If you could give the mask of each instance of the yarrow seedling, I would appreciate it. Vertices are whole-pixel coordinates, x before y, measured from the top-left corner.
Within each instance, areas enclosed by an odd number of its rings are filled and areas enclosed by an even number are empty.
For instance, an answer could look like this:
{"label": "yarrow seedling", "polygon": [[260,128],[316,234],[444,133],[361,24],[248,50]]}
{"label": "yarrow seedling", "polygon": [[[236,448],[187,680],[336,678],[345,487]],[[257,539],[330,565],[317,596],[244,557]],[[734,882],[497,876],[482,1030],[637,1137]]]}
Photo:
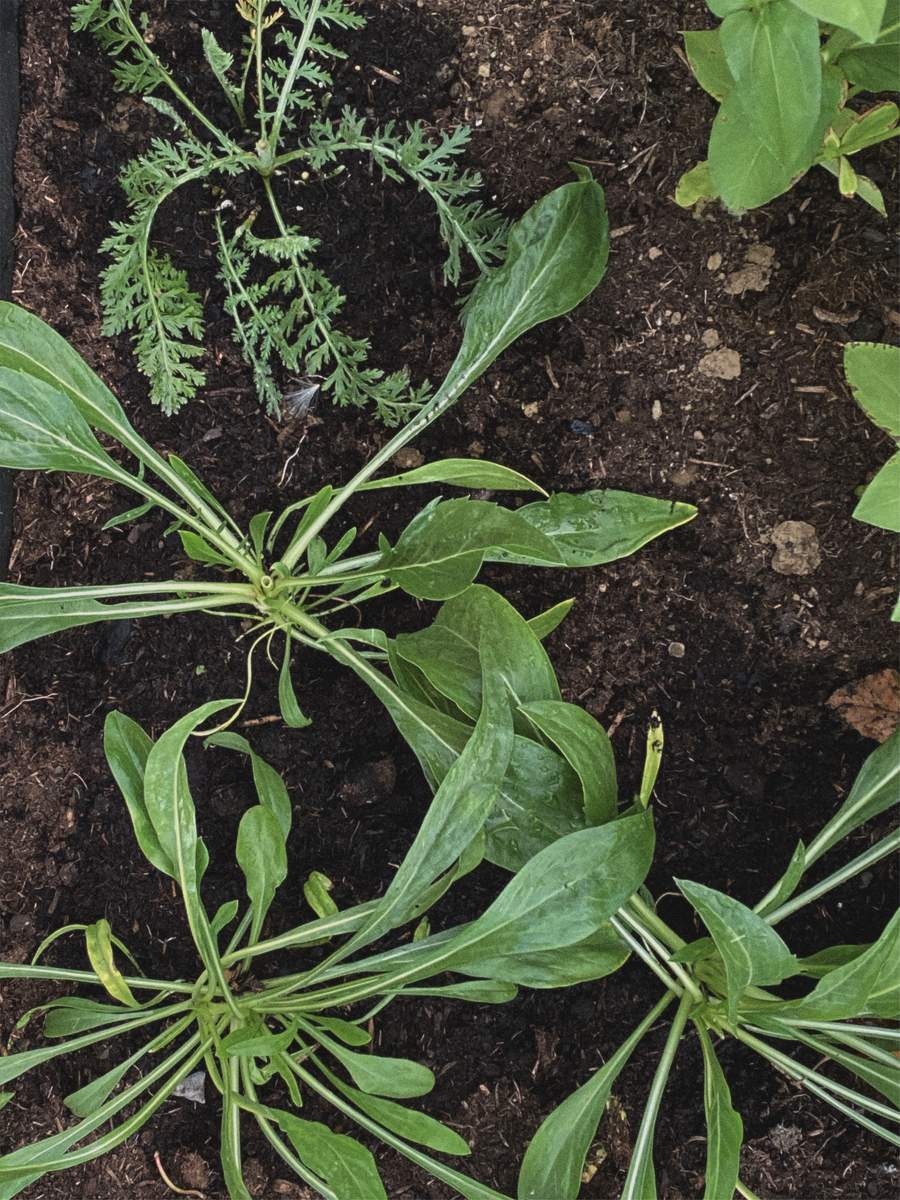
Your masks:
{"label": "yarrow seedling", "polygon": [[701,199],[720,198],[728,209],[739,212],[761,206],[788,189],[815,164],[835,175],[842,196],[858,196],[885,216],[884,200],[877,184],[854,168],[850,157],[897,134],[898,109],[894,103],[880,103],[856,111],[848,102],[861,94],[900,90],[900,1],[888,0],[706,0],[712,13],[723,20],[716,29],[684,32],[685,52],[696,81],[720,104],[710,135],[707,159],[681,177],[675,198],[686,207]]}
{"label": "yarrow seedling", "polygon": [[432,199],[446,251],[445,281],[458,284],[466,263],[480,273],[503,256],[506,223],[476,198],[480,176],[456,166],[470,135],[463,127],[431,141],[419,123],[401,130],[392,122],[379,129],[348,108],[336,120],[326,114],[331,63],[347,56],[328,40],[333,31],[359,30],[366,19],[345,0],[241,0],[236,9],[247,30],[239,51],[224,49],[211,29],[201,29],[204,56],[231,109],[232,125],[216,123],[178,83],[157,52],[149,14],[136,15],[133,0],[83,0],[73,6],[73,28],[92,31],[113,59],[116,87],[137,94],[174,123],[172,138],[154,137],[148,150],[127,165],[121,177],[130,212],[102,247],[112,259],[101,280],[106,334],[132,333],[139,369],[150,379],[152,401],[171,414],[194,396],[206,380],[200,365],[204,327],[203,303],[185,273],[155,241],[154,227],[159,210],[187,185],[201,182],[216,188],[235,176],[256,175],[260,183],[259,206],[268,213],[268,222],[214,194],[211,233],[234,337],[253,372],[257,392],[271,413],[280,410],[283,394],[275,373],[279,362],[289,377],[304,378],[340,405],[373,406],[387,424],[397,424],[422,406],[429,393],[427,385],[413,387],[405,369],[389,374],[367,364],[369,343],[342,330],[337,322],[346,298],[314,263],[318,243],[285,216],[279,178],[294,171],[294,184],[339,171],[338,159],[349,152],[368,155],[386,181],[412,183]]}

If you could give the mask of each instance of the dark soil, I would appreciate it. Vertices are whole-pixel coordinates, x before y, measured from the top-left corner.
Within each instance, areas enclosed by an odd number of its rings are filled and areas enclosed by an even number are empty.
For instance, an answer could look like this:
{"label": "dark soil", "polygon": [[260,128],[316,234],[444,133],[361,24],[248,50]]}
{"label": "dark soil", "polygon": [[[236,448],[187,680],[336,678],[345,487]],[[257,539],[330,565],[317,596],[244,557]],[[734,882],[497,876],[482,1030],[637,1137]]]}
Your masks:
{"label": "dark soil", "polygon": [[[839,367],[843,341],[896,337],[887,225],[861,203],[842,202],[825,173],[811,173],[787,197],[739,221],[715,208],[696,218],[671,201],[677,175],[702,156],[713,105],[692,82],[678,52],[678,29],[707,24],[704,5],[646,0],[387,0],[370,5],[370,28],[352,37],[333,101],[446,129],[464,121],[476,129],[470,155],[495,202],[512,216],[568,176],[567,160],[588,162],[606,188],[615,240],[607,280],[577,312],[524,338],[418,448],[427,456],[476,453],[526,471],[554,490],[615,487],[697,503],[699,519],[628,560],[589,572],[492,571],[488,579],[528,615],[570,595],[578,606],[549,644],[565,693],[613,729],[624,794],[635,785],[648,717],[657,708],[666,724],[666,757],[657,792],[658,854],[650,884],[656,895],[671,892],[672,875],[700,880],[753,903],[841,799],[873,743],[848,730],[824,703],[833,690],[885,665],[897,542],[850,519],[855,489],[879,466],[887,449],[849,398]],[[127,346],[99,337],[98,246],[122,203],[115,172],[158,125],[138,101],[112,93],[108,66],[89,37],[69,34],[65,0],[25,0],[22,123],[17,175],[20,219],[14,298],[52,322],[112,386],[145,436],[187,458],[240,519],[347,477],[385,436],[366,417],[321,407],[309,422],[288,428],[262,418],[216,303],[208,225],[187,203],[161,227],[201,290],[212,289],[208,391],[172,421],[151,410]],[[187,617],[138,625],[122,650],[97,631],[77,631],[22,649],[0,663],[0,955],[21,962],[61,923],[108,918],[150,971],[187,973],[194,965],[170,886],[140,858],[99,747],[104,714],[119,706],[155,734],[203,700],[239,693],[244,659],[229,622]],[[610,979],[563,992],[528,992],[504,1008],[399,1003],[379,1020],[379,1047],[432,1064],[440,1079],[427,1107],[472,1139],[472,1175],[512,1192],[523,1149],[541,1119],[604,1060],[657,996],[658,986],[639,964]],[[313,727],[289,734],[275,721],[270,678],[257,685],[248,714],[256,747],[285,775],[296,807],[291,879],[271,917],[273,931],[297,923],[308,870],[327,872],[341,906],[378,894],[428,802],[419,771],[374,697],[319,657],[300,661],[297,681]],[[406,189],[385,188],[358,162],[341,179],[302,191],[307,228],[331,247],[324,264],[349,294],[348,324],[372,338],[377,362],[439,379],[459,342],[453,295],[437,286],[440,258],[428,207]],[[743,1179],[763,1197],[826,1198],[894,1195],[898,1174],[887,1148],[733,1046],[723,1061],[746,1126]],[[130,579],[187,568],[159,520],[100,534],[101,522],[128,505],[107,484],[79,477],[22,475],[11,578],[34,584]],[[25,1191],[34,1200],[170,1196],[153,1156],[178,1185],[218,1200],[217,1109],[176,1101],[109,1159]],[[700,1052],[687,1040],[657,1130],[659,1194],[669,1200],[701,1194],[704,1153]],[[886,865],[784,925],[797,952],[872,937],[896,901],[896,878]],[[251,787],[240,763],[220,750],[194,756],[194,791],[213,855],[210,900],[226,899],[238,886],[229,853]],[[593,1152],[584,1197],[618,1196],[658,1045],[646,1044],[622,1078]],[[67,1116],[60,1099],[98,1068],[88,1058],[26,1076],[3,1115],[3,1148],[53,1132]],[[198,18],[217,24],[226,45],[238,28],[230,4],[161,3],[157,42],[200,89]],[[805,578],[774,573],[769,531],[785,519],[815,526],[822,563]],[[255,1195],[303,1197],[264,1144],[249,1140]],[[757,243],[773,248],[775,268],[764,290],[731,295],[723,287]],[[450,1195],[386,1152],[382,1163],[390,1199]],[[697,373],[713,331],[741,356],[741,377],[726,382]],[[354,518],[395,534],[412,509],[376,495],[354,505]],[[501,885],[501,873],[484,870],[441,915],[447,921],[469,914]],[[59,989],[3,985],[0,1012],[4,1036],[26,1008]],[[406,598],[365,616],[391,630],[424,626],[431,611]],[[885,147],[865,167],[892,195],[894,158]],[[690,927],[682,904],[662,899],[665,919]],[[75,939],[51,961],[79,964]]]}

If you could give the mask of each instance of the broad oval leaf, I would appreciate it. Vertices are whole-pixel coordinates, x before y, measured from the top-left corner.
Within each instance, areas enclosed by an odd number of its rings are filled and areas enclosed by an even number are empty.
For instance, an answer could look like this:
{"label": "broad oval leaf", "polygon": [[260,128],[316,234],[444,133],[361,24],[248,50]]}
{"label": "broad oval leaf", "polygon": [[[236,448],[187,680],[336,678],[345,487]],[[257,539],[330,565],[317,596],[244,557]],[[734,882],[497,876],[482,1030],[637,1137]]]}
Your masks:
{"label": "broad oval leaf", "polygon": [[875,42],[869,45],[859,42],[853,43],[837,57],[836,63],[852,84],[871,92],[900,91],[900,4],[895,0],[887,0],[881,32]]}
{"label": "broad oval leaf", "polygon": [[855,519],[885,530],[900,532],[900,451],[891,457],[881,468],[865,489],[852,514]]}
{"label": "broad oval leaf", "polygon": [[108,714],[104,724],[104,750],[108,763],[128,809],[136,839],[143,854],[153,866],[170,877],[176,876],[173,864],[161,846],[144,801],[144,775],[147,761],[154,742],[139,725],[117,709]]}
{"label": "broad oval leaf", "polygon": [[844,371],[856,401],[870,419],[896,439],[900,439],[900,347],[876,343],[853,342],[845,346],[843,358]]}
{"label": "broad oval leaf", "polygon": [[719,36],[719,29],[712,30],[684,31],[683,36],[686,54],[692,71],[700,86],[717,100],[721,102],[734,85],[733,77],[727,65]]}
{"label": "broad oval leaf", "polygon": [[281,1110],[267,1109],[266,1114],[276,1122],[287,1137],[301,1161],[330,1187],[337,1200],[388,1200],[375,1160],[370,1151],[350,1136],[335,1133],[324,1124],[299,1118]]}
{"label": "broad oval leaf", "polygon": [[561,701],[544,700],[521,705],[520,710],[560,751],[578,775],[582,784],[585,821],[590,825],[599,825],[615,818],[617,813],[618,794],[614,756],[609,738],[602,726],[589,714],[578,706]]}
{"label": "broad oval leaf", "polygon": [[676,879],[676,884],[700,916],[711,935],[724,965],[727,983],[727,1007],[729,1020],[735,1021],[739,1003],[750,985],[774,985],[798,972],[798,962],[781,938],[763,918],[738,901],[704,885]]}
{"label": "broad oval leaf", "polygon": [[886,0],[791,0],[795,6],[825,23],[852,31],[866,42],[873,42],[878,38],[885,12]]}
{"label": "broad oval leaf", "polygon": [[273,812],[263,805],[256,805],[244,813],[239,826],[236,849],[236,859],[245,877],[246,891],[253,908],[253,916],[251,941],[255,941],[275,894],[287,875],[286,834]]}
{"label": "broad oval leaf", "polygon": [[514,556],[515,561],[536,561],[542,565],[557,565],[562,561],[551,540],[518,514],[487,501],[460,499],[430,505],[413,520],[402,533],[395,547],[386,553],[379,566],[393,583],[420,599],[445,600],[464,590],[475,578],[489,550],[500,548]]}

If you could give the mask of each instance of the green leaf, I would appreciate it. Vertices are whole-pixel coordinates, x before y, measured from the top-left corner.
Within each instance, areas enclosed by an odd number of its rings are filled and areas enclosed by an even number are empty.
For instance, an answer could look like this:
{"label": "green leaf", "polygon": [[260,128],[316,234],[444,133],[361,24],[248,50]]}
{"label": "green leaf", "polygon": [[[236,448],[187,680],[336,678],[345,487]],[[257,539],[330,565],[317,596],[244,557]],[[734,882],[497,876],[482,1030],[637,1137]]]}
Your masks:
{"label": "green leaf", "polygon": [[68,342],[43,321],[15,304],[0,301],[0,367],[26,373],[67,394],[89,425],[118,438],[124,430],[134,434],[121,406],[115,397]]}
{"label": "green leaf", "polygon": [[[887,991],[884,982],[886,972],[895,973],[900,933],[900,913],[895,913],[876,942],[848,962],[829,971],[808,995],[799,1000],[786,1002],[776,1006],[767,1005],[765,1010],[768,1015],[793,1019],[829,1021],[858,1018],[872,1011],[872,1005],[878,1006],[880,998]],[[900,1013],[895,1011],[891,1016],[898,1017]]]}
{"label": "green leaf", "polygon": [[321,918],[336,914],[340,910],[330,894],[333,887],[332,881],[322,873],[314,870],[309,875],[303,886],[304,898],[311,909]]}
{"label": "green leaf", "polygon": [[852,84],[869,92],[900,91],[900,4],[895,0],[888,0],[881,32],[874,44],[867,45],[863,42],[854,42],[837,57],[836,63]]}
{"label": "green leaf", "polygon": [[316,1026],[324,1029],[335,1036],[346,1045],[357,1047],[369,1045],[372,1041],[372,1035],[356,1023],[338,1018],[328,1017],[317,1013],[312,1019]]}
{"label": "green leaf", "polygon": [[149,862],[164,874],[175,878],[175,869],[168,855],[163,851],[144,801],[144,777],[147,761],[153,742],[139,724],[117,709],[108,714],[104,724],[104,752],[113,775],[126,803],[138,845]]}
{"label": "green leaf", "polygon": [[858,827],[900,801],[900,729],[897,729],[885,742],[869,755],[858,774],[850,791],[838,810],[811,843],[807,852],[807,865],[810,865]]}
{"label": "green leaf", "polygon": [[868,948],[868,944],[839,944],[800,959],[800,973],[815,978],[821,978],[837,967],[842,966],[856,958]]}
{"label": "green leaf", "polygon": [[[524,619],[504,598],[485,585],[472,585],[443,605],[431,626],[415,634],[398,636],[394,643],[402,658],[419,668],[434,688],[474,720],[482,709],[482,656],[487,645],[509,694],[509,702],[517,706],[538,700],[559,700],[559,688],[555,673],[545,650]],[[520,720],[517,725],[519,732],[530,732],[530,725]]]}
{"label": "green leaf", "polygon": [[676,879],[676,884],[700,916],[712,936],[724,964],[727,983],[727,1008],[730,1022],[736,1020],[739,1003],[749,985],[774,985],[798,972],[797,960],[780,937],[762,918],[738,901],[703,885]]}
{"label": "green leaf", "polygon": [[743,1140],[743,1122],[733,1107],[730,1090],[712,1044],[709,1034],[700,1020],[695,1023],[702,1051],[704,1064],[704,1105],[707,1129],[707,1154],[705,1176],[704,1200],[722,1200],[733,1197],[736,1190],[740,1167],[740,1153]]}
{"label": "green leaf", "polygon": [[582,941],[565,947],[515,955],[474,957],[467,960],[464,968],[455,967],[466,974],[536,989],[554,989],[596,980],[609,976],[621,968],[630,956],[628,950],[610,925],[604,925]]}
{"label": "green leaf", "polygon": [[575,599],[567,599],[528,619],[529,626],[534,634],[542,641],[548,637],[565,619],[575,603]]}
{"label": "green leaf", "polygon": [[279,708],[283,720],[288,727],[296,729],[308,727],[312,722],[302,711],[297,700],[291,674],[291,654],[292,646],[291,639],[287,636],[281,668],[279,672],[278,689]]}
{"label": "green leaf", "polygon": [[765,916],[777,908],[793,895],[806,869],[806,847],[801,840],[795,849],[788,865],[766,902],[755,909],[761,916]]}
{"label": "green leaf", "polygon": [[354,1139],[345,1135],[335,1133],[323,1124],[302,1119],[280,1110],[268,1109],[266,1114],[276,1122],[287,1137],[303,1164],[321,1178],[332,1190],[337,1200],[388,1200],[375,1160],[370,1151]]}
{"label": "green leaf", "polygon": [[254,783],[259,803],[270,810],[276,818],[285,838],[290,832],[293,817],[292,806],[284,780],[278,772],[255,752],[247,739],[231,731],[227,730],[212,735],[205,739],[204,745],[211,745],[227,748],[248,756],[250,760]]}
{"label": "green leaf", "polygon": [[884,16],[886,0],[791,0],[796,7],[827,24],[850,30],[867,42],[874,42],[879,34]]}
{"label": "green leaf", "polygon": [[663,1008],[663,1004],[656,1006],[609,1059],[588,1081],[574,1092],[545,1119],[527,1148],[519,1174],[517,1195],[520,1200],[578,1200],[585,1162],[615,1082],[633,1052]]}
{"label": "green leaf", "polygon": [[443,987],[403,988],[402,996],[424,996],[458,1000],[471,1003],[484,1004],[505,1004],[516,998],[519,989],[514,985],[503,981],[475,979]]}
{"label": "green leaf", "polygon": [[400,1099],[417,1097],[432,1091],[436,1078],[428,1068],[411,1060],[358,1053],[349,1049],[327,1036],[320,1028],[304,1023],[322,1047],[346,1069],[356,1085],[366,1093]]}
{"label": "green leaf", "polygon": [[744,114],[756,136],[775,161],[791,174],[808,167],[807,146],[818,124],[822,89],[822,67],[818,21],[813,17],[788,3],[771,3],[755,9],[735,12],[724,18],[719,34],[726,62],[735,82],[734,95],[739,95]]}
{"label": "green leaf", "polygon": [[510,230],[506,257],[501,265],[481,276],[462,311],[465,326],[462,347],[440,391],[457,395],[478,378],[506,347],[534,326],[569,312],[593,291],[605,273],[609,252],[609,227],[603,190],[585,167],[573,166],[578,179],[541,198]]}
{"label": "green leaf", "polygon": [[900,451],[889,459],[866,487],[852,514],[855,519],[886,530],[900,533]]}
{"label": "green leaf", "polygon": [[481,830],[495,802],[509,763],[513,744],[513,731],[507,691],[509,684],[497,660],[492,643],[486,633],[481,648],[483,664],[483,702],[474,733],[442,781],[415,838],[382,899],[370,918],[342,949],[344,955],[375,940],[391,929],[408,921],[415,913],[416,904],[429,886],[458,860]]}
{"label": "green leaf", "polygon": [[31,469],[79,473],[127,483],[128,476],[113,460],[96,439],[68,394],[30,375],[0,366],[0,465],[16,469]]}
{"label": "green leaf", "polygon": [[713,183],[709,161],[703,160],[681,175],[676,187],[675,200],[680,207],[689,208],[701,200],[716,199],[720,195],[718,187]]}
{"label": "green leaf", "polygon": [[209,565],[232,568],[233,564],[231,560],[219,552],[199,535],[189,530],[179,529],[178,533],[184,551],[191,560]]}
{"label": "green leaf", "polygon": [[855,399],[866,414],[875,424],[896,439],[900,439],[900,347],[886,344],[854,342],[845,345],[843,360],[844,370]]}
{"label": "green leaf", "polygon": [[526,863],[484,913],[444,949],[447,969],[466,969],[468,964],[488,957],[499,959],[569,946],[583,941],[603,925],[642,883],[651,863],[654,842],[652,818],[645,812],[598,827],[575,832],[550,845]]}
{"label": "green leaf", "polygon": [[328,1078],[356,1107],[383,1126],[404,1139],[448,1155],[467,1156],[471,1153],[468,1143],[454,1131],[430,1116],[385,1098],[371,1096],[351,1086],[329,1072]]}
{"label": "green leaf", "polygon": [[[896,104],[884,101],[861,114],[852,113],[852,122],[840,136],[839,152],[844,155],[852,155],[871,146],[900,135],[900,131],[896,128],[900,112]],[[850,343],[845,348],[845,371],[847,352],[851,346],[865,345],[865,343]],[[844,113],[853,111],[844,109]]]}
{"label": "green leaf", "polygon": [[[516,510],[516,516],[529,523],[552,543],[559,559],[568,567],[589,567],[611,562],[629,556],[656,537],[693,519],[698,512],[692,505],[660,500],[607,488],[578,494],[559,493],[551,495],[548,500],[534,502]],[[485,560],[521,563],[536,566],[554,565],[551,561],[505,549],[502,553],[488,553]]]}
{"label": "green leaf", "polygon": [[607,733],[592,716],[578,706],[561,701],[543,700],[520,705],[520,710],[560,751],[579,776],[582,785],[585,820],[590,825],[599,825],[616,818],[618,795],[614,755]]}
{"label": "green leaf", "polygon": [[236,859],[245,877],[246,891],[253,908],[253,917],[250,940],[256,941],[268,910],[277,891],[287,875],[287,860],[284,830],[271,810],[263,805],[256,805],[244,813],[239,826],[236,849]]}
{"label": "green leaf", "polygon": [[543,488],[515,470],[486,460],[462,458],[449,458],[426,464],[396,475],[368,481],[360,486],[359,491],[380,489],[399,486],[409,486],[438,483],[445,483],[456,487],[472,489],[488,489],[498,491],[532,491],[546,494]]}
{"label": "green leaf", "polygon": [[726,62],[719,36],[719,29],[696,31],[683,31],[685,50],[692,72],[702,88],[720,102],[734,85],[734,80]]}
{"label": "green leaf", "polygon": [[85,929],[86,951],[90,962],[102,985],[112,997],[130,1008],[135,1008],[139,1005],[124,977],[115,965],[112,934],[109,922],[104,918]]}
{"label": "green leaf", "polygon": [[278,1033],[273,1032],[260,1019],[251,1019],[247,1024],[232,1030],[221,1041],[221,1050],[227,1057],[240,1058],[270,1058],[285,1051],[296,1038],[296,1030],[293,1026]]}
{"label": "green leaf", "polygon": [[523,556],[526,562],[536,561],[542,565],[560,564],[560,557],[551,541],[518,513],[500,507],[490,502],[467,499],[459,499],[428,506],[405,529],[394,548],[383,557],[380,567],[392,582],[410,594],[422,599],[442,600],[450,598],[465,589],[477,575],[489,550],[501,547],[515,556]]}
{"label": "green leaf", "polygon": [[106,531],[123,525],[139,519],[155,507],[155,501],[149,500],[116,515],[107,520],[101,527],[101,531]]}

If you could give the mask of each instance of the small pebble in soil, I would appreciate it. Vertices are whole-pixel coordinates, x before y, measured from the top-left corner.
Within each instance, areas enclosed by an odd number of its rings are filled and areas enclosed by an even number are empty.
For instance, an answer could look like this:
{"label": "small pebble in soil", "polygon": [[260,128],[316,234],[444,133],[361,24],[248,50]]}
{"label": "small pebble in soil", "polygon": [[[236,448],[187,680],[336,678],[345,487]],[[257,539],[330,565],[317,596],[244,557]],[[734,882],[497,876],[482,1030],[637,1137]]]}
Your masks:
{"label": "small pebble in soil", "polygon": [[575,434],[587,436],[593,435],[597,430],[597,426],[590,422],[578,419],[574,419],[569,422],[569,429]]}
{"label": "small pebble in soil", "polygon": [[401,470],[409,470],[414,469],[422,465],[425,461],[424,456],[419,450],[410,447],[400,449],[394,457],[394,461]]}
{"label": "small pebble in soil", "polygon": [[741,357],[739,353],[731,348],[723,347],[712,351],[701,358],[697,368],[699,373],[711,378],[726,380],[732,380],[738,378],[741,373]]}
{"label": "small pebble in soil", "polygon": [[771,564],[773,570],[782,575],[807,575],[813,573],[821,564],[821,555],[815,528],[806,522],[800,521],[785,521],[775,526],[769,538],[776,548]]}
{"label": "small pebble in soil", "polygon": [[677,659],[683,658],[685,655],[686,649],[684,644],[678,641],[674,641],[668,644],[668,655]]}

